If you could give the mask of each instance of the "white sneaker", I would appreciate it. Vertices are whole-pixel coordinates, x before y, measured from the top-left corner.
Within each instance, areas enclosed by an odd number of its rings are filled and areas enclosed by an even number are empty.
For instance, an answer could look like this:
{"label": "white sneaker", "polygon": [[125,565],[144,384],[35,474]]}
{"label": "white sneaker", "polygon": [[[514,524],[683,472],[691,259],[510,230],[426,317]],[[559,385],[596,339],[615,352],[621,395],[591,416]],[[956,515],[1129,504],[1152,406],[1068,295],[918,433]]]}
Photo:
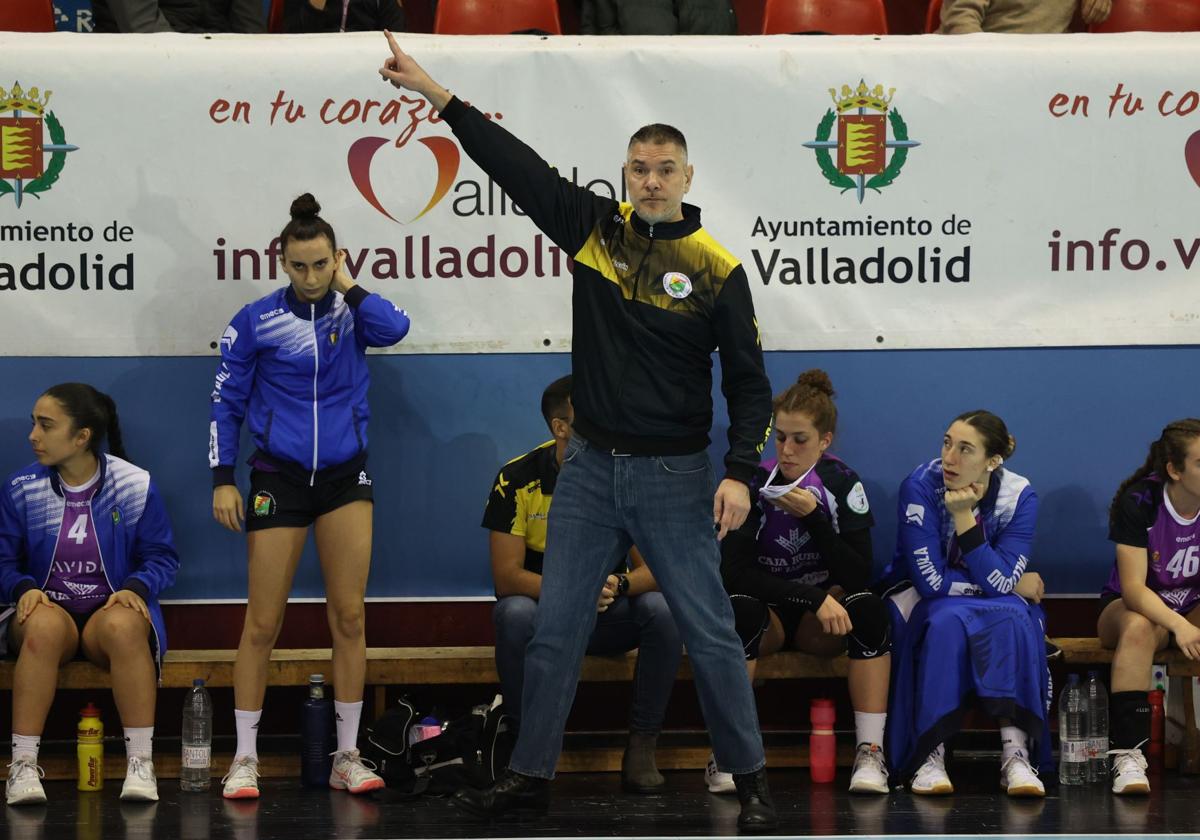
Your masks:
{"label": "white sneaker", "polygon": [[863,743],[858,745],[848,791],[855,793],[888,793],[888,773],[883,751],[879,745]]}
{"label": "white sneaker", "polygon": [[718,768],[714,755],[710,754],[704,773],[704,780],[709,792],[716,794],[728,794],[737,793],[732,774],[721,772]]}
{"label": "white sneaker", "polygon": [[6,800],[9,805],[46,803],[46,795],[41,782],[44,772],[29,755],[14,758],[8,766],[9,772],[6,784]]}
{"label": "white sneaker", "polygon": [[240,756],[235,758],[228,772],[222,780],[224,784],[222,794],[225,799],[257,799],[260,795],[258,780],[258,757],[246,756]]}
{"label": "white sneaker", "polygon": [[385,787],[385,781],[373,771],[375,767],[372,763],[361,758],[359,751],[355,750],[335,752],[329,782],[330,787],[337,790],[346,790],[353,794],[360,794]]}
{"label": "white sneaker", "polygon": [[1151,791],[1146,773],[1147,761],[1139,748],[1131,749],[1109,750],[1107,754],[1113,757],[1111,770],[1112,780],[1111,790],[1115,794],[1123,795],[1132,794],[1147,794]]}
{"label": "white sneaker", "polygon": [[1016,797],[1045,797],[1045,786],[1037,776],[1037,772],[1030,764],[1027,757],[1023,751],[1017,751],[1004,761],[1001,767],[1000,786],[1005,788],[1009,796]]}
{"label": "white sneaker", "polygon": [[128,757],[127,772],[120,796],[122,801],[158,801],[157,782],[151,758],[136,756]]}
{"label": "white sneaker", "polygon": [[911,785],[912,793],[922,795],[945,795],[953,793],[953,786],[946,772],[944,762],[944,755],[936,750],[931,752],[914,776]]}

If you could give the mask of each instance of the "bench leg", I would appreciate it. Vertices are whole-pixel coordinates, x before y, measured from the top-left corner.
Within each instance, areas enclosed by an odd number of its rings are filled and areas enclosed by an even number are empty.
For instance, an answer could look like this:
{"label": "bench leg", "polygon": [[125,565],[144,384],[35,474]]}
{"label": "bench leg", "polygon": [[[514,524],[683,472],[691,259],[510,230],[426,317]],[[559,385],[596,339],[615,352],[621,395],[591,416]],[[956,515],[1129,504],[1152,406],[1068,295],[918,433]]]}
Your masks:
{"label": "bench leg", "polygon": [[1179,764],[1180,771],[1185,774],[1195,774],[1200,773],[1200,733],[1197,728],[1194,699],[1194,684],[1195,678],[1190,676],[1179,680],[1182,684],[1182,706],[1184,718],[1184,731]]}
{"label": "bench leg", "polygon": [[382,685],[378,685],[373,688],[374,705],[373,714],[374,718],[378,718],[386,710],[386,686]]}

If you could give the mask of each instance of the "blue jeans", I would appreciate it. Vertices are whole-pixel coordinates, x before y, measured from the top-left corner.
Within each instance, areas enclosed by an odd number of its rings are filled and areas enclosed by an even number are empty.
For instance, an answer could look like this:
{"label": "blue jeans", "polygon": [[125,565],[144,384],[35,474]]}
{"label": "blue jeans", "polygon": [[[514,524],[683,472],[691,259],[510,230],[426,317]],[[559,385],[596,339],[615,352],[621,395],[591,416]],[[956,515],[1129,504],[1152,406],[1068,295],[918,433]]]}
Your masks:
{"label": "blue jeans", "polygon": [[618,456],[600,451],[575,435],[567,448],[554,492],[534,635],[526,650],[521,731],[509,768],[531,777],[552,778],[561,748],[565,721],[572,705],[581,664],[596,624],[596,598],[608,574],[634,543],[646,559],[669,606],[686,647],[718,766],[724,771],[738,774],[758,771],[765,763],[755,704],[730,604],[719,574],[720,557],[712,520],[713,475],[707,454],[650,457]]}
{"label": "blue jeans", "polygon": [[[630,717],[630,731],[644,734],[657,734],[660,730],[682,656],[682,642],[666,602],[660,592],[647,592],[636,596],[619,598],[604,612],[598,614],[595,629],[586,650],[586,654],[608,656],[638,649]],[[496,631],[496,662],[505,698],[513,698],[511,706],[518,715],[523,688],[526,649],[533,636],[537,601],[524,595],[500,597],[493,612]]]}

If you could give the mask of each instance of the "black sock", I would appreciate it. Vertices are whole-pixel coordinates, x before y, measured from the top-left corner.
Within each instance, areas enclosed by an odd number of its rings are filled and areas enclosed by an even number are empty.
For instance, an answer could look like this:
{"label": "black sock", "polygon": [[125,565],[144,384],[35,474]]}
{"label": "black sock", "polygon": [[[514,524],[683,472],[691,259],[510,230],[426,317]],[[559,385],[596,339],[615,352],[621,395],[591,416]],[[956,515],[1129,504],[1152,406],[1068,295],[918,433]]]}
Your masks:
{"label": "black sock", "polygon": [[1131,749],[1148,740],[1150,733],[1150,709],[1148,699],[1148,692],[1144,691],[1113,692],[1110,699],[1111,745],[1113,749]]}

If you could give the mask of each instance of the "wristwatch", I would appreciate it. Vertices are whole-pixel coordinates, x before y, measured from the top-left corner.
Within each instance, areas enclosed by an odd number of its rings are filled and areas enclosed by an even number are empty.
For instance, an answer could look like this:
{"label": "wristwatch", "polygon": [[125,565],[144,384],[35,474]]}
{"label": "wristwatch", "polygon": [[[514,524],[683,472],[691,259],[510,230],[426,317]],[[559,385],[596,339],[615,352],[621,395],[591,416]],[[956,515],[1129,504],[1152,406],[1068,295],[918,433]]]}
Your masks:
{"label": "wristwatch", "polygon": [[625,574],[617,574],[618,583],[616,589],[616,597],[627,595],[630,587],[630,582],[628,576]]}

